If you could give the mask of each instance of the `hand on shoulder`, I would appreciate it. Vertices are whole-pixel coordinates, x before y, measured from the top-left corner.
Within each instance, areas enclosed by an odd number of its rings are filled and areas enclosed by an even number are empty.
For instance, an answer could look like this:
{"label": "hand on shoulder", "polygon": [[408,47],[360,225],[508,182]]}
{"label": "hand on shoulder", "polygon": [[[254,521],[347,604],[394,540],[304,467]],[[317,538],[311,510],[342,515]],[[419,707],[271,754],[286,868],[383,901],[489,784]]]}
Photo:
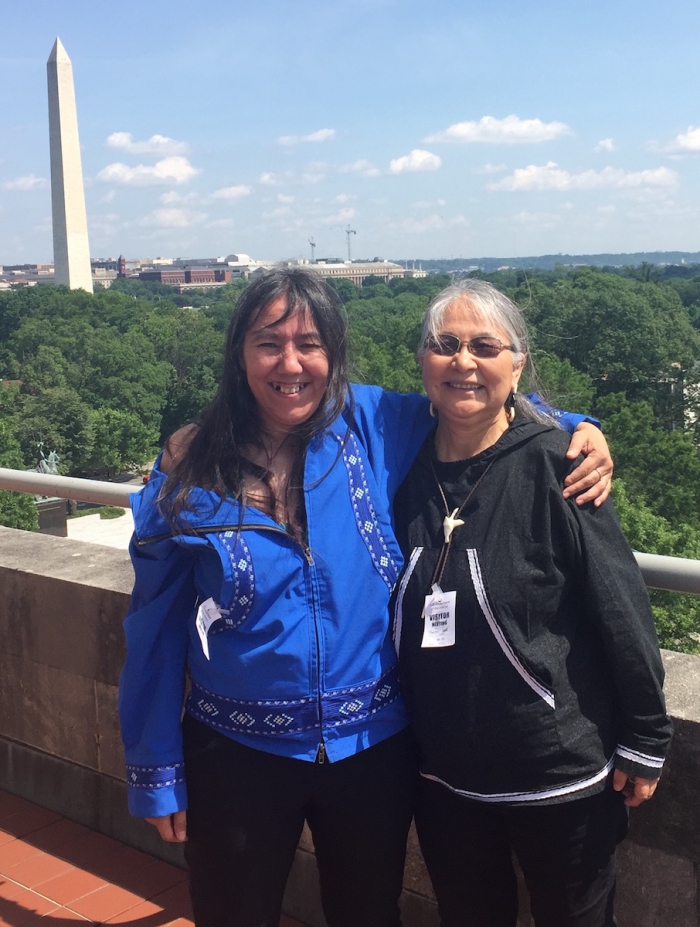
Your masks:
{"label": "hand on shoulder", "polygon": [[171,472],[178,463],[183,459],[196,432],[199,426],[195,424],[189,424],[184,426],[170,436],[166,441],[164,445],[160,466],[161,471],[167,475]]}

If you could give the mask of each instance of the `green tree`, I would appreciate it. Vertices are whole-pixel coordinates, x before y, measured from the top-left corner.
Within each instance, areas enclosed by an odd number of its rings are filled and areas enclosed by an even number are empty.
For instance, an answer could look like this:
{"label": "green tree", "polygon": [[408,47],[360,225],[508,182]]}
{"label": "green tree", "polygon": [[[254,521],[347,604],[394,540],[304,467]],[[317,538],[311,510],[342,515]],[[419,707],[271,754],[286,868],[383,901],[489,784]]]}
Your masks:
{"label": "green tree", "polygon": [[[31,494],[7,491],[0,491],[0,524],[6,527],[32,531],[38,531],[38,516],[34,498]],[[23,469],[21,453],[17,442],[12,435],[10,423],[6,420],[0,419],[0,467],[11,469]]]}
{"label": "green tree", "polygon": [[683,523],[700,528],[700,453],[694,443],[692,435],[679,430],[670,432],[657,425],[651,404],[644,402],[630,402],[622,393],[604,397],[597,402],[596,411],[603,422],[616,466],[616,471],[637,504],[642,503],[671,523]]}
{"label": "green tree", "polygon": [[106,470],[111,477],[122,470],[141,466],[156,454],[159,434],[157,429],[150,427],[132,412],[104,407],[91,412],[91,421],[94,438],[93,448],[88,466],[97,470]]}
{"label": "green tree", "polygon": [[[694,559],[700,559],[700,530],[683,523],[673,525],[662,517],[653,513],[649,507],[638,501],[632,501],[622,480],[616,478],[613,482],[613,497],[622,528],[632,548],[642,552]],[[689,653],[700,653],[700,596],[672,593],[662,590],[650,589],[649,593],[660,643],[663,648]]]}
{"label": "green tree", "polygon": [[534,344],[538,350],[556,354],[590,376],[599,395],[624,391],[630,399],[643,399],[651,402],[658,414],[670,424],[682,422],[682,407],[675,407],[672,385],[682,383],[685,371],[691,368],[700,353],[700,339],[690,323],[687,312],[672,288],[615,277],[586,267],[548,289],[540,283],[516,290],[516,300],[527,306],[528,319],[534,327]]}
{"label": "green tree", "polygon": [[14,434],[20,446],[26,467],[36,463],[38,444],[43,441],[47,450],[55,450],[60,456],[60,470],[65,473],[72,473],[89,467],[92,459],[94,442],[94,429],[90,405],[82,400],[76,391],[65,387],[53,387],[36,396],[26,396],[14,421]]}

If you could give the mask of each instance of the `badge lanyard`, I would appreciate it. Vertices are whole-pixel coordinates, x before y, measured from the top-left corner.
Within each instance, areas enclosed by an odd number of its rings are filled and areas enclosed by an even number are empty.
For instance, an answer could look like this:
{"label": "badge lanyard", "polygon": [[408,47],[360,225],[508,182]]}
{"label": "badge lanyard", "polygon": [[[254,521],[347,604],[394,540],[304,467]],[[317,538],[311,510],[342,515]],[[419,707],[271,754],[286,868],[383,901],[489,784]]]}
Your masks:
{"label": "badge lanyard", "polygon": [[450,512],[445,493],[439,480],[431,458],[431,467],[444,504],[446,514],[443,520],[444,543],[437,560],[431,583],[431,591],[425,598],[423,613],[423,635],[421,648],[435,648],[450,647],[455,644],[456,614],[456,591],[443,592],[440,586],[451,547],[453,533],[455,528],[464,524],[464,520],[459,517],[492,465],[491,461],[459,507]]}
{"label": "badge lanyard", "polygon": [[491,461],[470,491],[461,505],[450,513],[445,493],[436,472],[432,459],[430,463],[446,512],[443,522],[444,543],[437,560],[430,587],[441,583],[451,546],[453,533],[455,528],[464,525],[464,520],[459,517],[490,469],[494,461]]}

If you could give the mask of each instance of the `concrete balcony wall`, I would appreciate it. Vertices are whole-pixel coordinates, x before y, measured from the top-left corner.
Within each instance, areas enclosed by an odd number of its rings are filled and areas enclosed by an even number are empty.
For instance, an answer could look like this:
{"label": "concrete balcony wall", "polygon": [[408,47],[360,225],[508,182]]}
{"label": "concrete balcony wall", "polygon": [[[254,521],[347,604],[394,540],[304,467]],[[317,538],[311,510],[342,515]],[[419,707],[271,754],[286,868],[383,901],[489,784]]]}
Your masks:
{"label": "concrete balcony wall", "polygon": [[[132,580],[129,560],[124,551],[0,527],[0,787],[29,799],[169,861],[182,863],[181,850],[160,842],[151,826],[128,815],[116,707],[117,682],[124,651],[121,627]],[[631,838],[621,847],[618,912],[620,927],[695,927],[699,926],[700,803],[697,796],[700,773],[700,658],[666,652],[667,694],[676,729],[672,753],[655,800],[632,814]],[[323,925],[310,835],[304,834],[285,898],[286,912],[318,927]],[[409,844],[403,903],[405,927],[437,927],[437,912],[414,835]],[[524,902],[519,927],[532,927]]]}

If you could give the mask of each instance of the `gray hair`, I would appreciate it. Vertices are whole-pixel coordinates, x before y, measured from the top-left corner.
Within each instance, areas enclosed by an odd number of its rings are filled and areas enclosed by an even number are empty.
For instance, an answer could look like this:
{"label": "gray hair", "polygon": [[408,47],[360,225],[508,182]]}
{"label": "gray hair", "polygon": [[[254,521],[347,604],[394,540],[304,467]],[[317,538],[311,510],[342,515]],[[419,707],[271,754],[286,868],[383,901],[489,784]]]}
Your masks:
{"label": "gray hair", "polygon": [[[530,353],[527,327],[522,310],[516,304],[489,282],[473,278],[467,278],[449,285],[435,296],[428,306],[423,321],[419,354],[425,353],[427,339],[438,337],[442,328],[445,313],[453,305],[463,305],[471,311],[475,317],[499,329],[513,347],[513,365],[523,364],[531,389],[536,389],[537,377]],[[516,412],[531,420],[552,425],[558,425],[555,418],[539,410],[521,394],[517,393],[515,397]]]}

